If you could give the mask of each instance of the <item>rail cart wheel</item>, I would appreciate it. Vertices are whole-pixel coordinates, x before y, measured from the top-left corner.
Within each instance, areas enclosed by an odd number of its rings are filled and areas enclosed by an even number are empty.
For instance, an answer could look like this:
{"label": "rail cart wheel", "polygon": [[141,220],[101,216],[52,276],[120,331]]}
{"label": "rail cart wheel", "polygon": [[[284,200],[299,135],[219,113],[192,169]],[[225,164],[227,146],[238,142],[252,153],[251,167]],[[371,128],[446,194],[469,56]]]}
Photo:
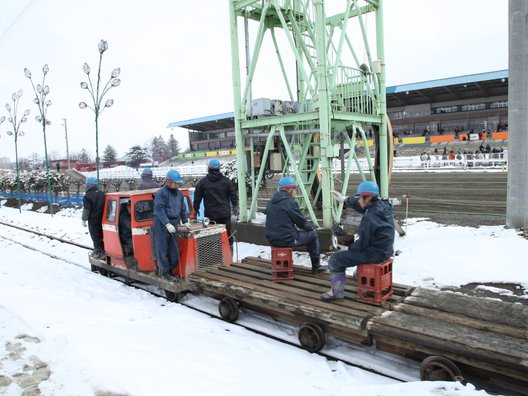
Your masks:
{"label": "rail cart wheel", "polygon": [[109,276],[109,272],[107,270],[100,267],[99,267],[98,271],[100,275],[105,276],[105,277]]}
{"label": "rail cart wheel", "polygon": [[462,374],[459,368],[449,359],[439,356],[430,356],[424,359],[420,367],[420,379],[423,381],[455,381],[462,377]]}
{"label": "rail cart wheel", "polygon": [[302,347],[310,352],[314,353],[320,351],[325,345],[325,335],[323,329],[318,324],[312,323],[305,323],[300,327],[298,337],[300,343]]}
{"label": "rail cart wheel", "polygon": [[98,272],[98,267],[92,264],[91,265],[91,272]]}
{"label": "rail cart wheel", "polygon": [[181,297],[181,293],[174,292],[166,290],[165,291],[165,295],[167,300],[171,302],[177,302],[179,301]]}
{"label": "rail cart wheel", "polygon": [[234,323],[238,319],[239,315],[239,308],[237,303],[233,298],[226,297],[221,300],[218,306],[219,313],[222,319],[230,323]]}

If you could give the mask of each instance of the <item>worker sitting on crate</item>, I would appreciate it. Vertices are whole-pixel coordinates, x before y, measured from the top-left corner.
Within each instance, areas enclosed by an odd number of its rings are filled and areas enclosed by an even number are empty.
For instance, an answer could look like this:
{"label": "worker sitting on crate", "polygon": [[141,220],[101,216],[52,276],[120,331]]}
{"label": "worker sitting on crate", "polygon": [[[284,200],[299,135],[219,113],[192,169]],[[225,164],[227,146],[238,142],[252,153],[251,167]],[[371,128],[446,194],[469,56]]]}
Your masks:
{"label": "worker sitting on crate", "polygon": [[331,274],[331,289],[320,296],[323,301],[332,301],[344,298],[344,290],[346,278],[345,270],[349,267],[355,267],[362,264],[374,264],[383,262],[393,254],[393,246],[395,233],[392,206],[387,200],[379,199],[379,187],[375,182],[366,181],[359,184],[356,195],[348,197],[344,196],[336,191],[332,191],[334,198],[352,208],[363,215],[357,233],[359,237],[347,250],[334,253],[329,260],[329,270]]}
{"label": "worker sitting on crate", "polygon": [[158,272],[161,278],[168,281],[174,281],[177,279],[171,274],[179,261],[179,253],[177,231],[178,226],[182,221],[187,229],[191,228],[189,221],[183,193],[178,189],[183,182],[179,172],[171,168],[166,175],[166,182],[164,186],[156,192],[154,202],[154,234],[157,262]]}
{"label": "worker sitting on crate", "polygon": [[[291,177],[282,177],[279,182],[279,189],[268,203],[266,211],[266,230],[265,235],[268,241],[272,246],[283,247],[289,247],[306,246],[310,256],[313,274],[326,270],[320,264],[320,252],[319,241],[317,233],[313,228],[312,224],[307,221],[300,211],[297,201],[295,199],[297,187],[295,180]],[[299,232],[298,228],[304,230]]]}

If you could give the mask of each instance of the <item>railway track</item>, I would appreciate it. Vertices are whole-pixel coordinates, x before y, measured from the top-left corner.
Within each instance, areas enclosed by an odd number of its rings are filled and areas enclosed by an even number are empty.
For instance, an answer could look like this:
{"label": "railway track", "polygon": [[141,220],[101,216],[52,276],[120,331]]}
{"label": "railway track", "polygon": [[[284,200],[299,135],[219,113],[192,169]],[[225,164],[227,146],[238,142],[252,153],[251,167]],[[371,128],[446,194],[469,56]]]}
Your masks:
{"label": "railway track", "polygon": [[[315,353],[331,361],[339,361],[391,379],[403,382],[419,380],[419,363],[387,353],[376,350],[370,347],[345,343],[328,336],[327,345],[324,350]],[[288,324],[249,310],[241,309],[244,314],[236,323],[231,323],[254,333],[297,348],[303,349],[294,335],[298,332],[294,327]],[[217,305],[210,298],[208,303],[198,299],[187,298],[178,302],[182,305],[213,318],[222,320],[217,310]],[[22,232],[29,233],[45,238],[82,249],[87,252],[91,250],[89,246],[34,230],[7,223],[0,221],[0,226],[8,227]],[[164,290],[149,285],[131,281],[128,277],[101,271],[101,274],[122,282],[130,286],[147,292],[156,296],[166,298]],[[0,238],[61,261],[71,264],[89,271],[93,271],[87,262],[86,266],[60,256],[55,253],[51,253],[32,245],[18,241],[14,239],[1,234]],[[267,332],[268,328],[273,328],[275,333]]]}

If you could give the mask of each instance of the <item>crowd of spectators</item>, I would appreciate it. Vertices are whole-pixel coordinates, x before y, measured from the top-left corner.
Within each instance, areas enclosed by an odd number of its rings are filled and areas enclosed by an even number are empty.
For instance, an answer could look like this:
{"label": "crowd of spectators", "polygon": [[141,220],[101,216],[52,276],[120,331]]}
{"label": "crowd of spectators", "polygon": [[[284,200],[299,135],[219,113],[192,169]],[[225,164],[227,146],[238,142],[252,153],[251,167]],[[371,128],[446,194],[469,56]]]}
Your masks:
{"label": "crowd of spectators", "polygon": [[436,147],[432,154],[427,151],[423,151],[420,156],[420,160],[422,161],[422,167],[454,165],[463,165],[469,167],[480,165],[486,165],[491,164],[481,160],[498,160],[507,161],[508,157],[508,152],[507,148],[491,148],[488,143],[485,147],[482,143],[478,150],[473,151],[469,150],[458,151],[448,150],[446,145],[441,154]]}

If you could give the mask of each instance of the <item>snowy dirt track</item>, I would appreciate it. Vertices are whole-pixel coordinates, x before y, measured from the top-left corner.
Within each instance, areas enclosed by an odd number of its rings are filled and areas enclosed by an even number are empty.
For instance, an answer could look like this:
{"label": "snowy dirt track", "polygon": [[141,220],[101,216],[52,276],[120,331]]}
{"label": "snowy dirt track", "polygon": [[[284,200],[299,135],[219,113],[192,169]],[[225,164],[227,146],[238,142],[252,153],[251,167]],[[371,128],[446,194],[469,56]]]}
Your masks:
{"label": "snowy dirt track", "polygon": [[[2,235],[68,259],[79,266],[54,259],[1,238],[0,289],[0,395],[40,394],[49,395],[92,395],[96,394],[167,395],[191,392],[195,394],[267,395],[271,394],[336,395],[350,394],[383,395],[446,395],[485,394],[469,386],[451,383],[401,383],[274,341],[160,298],[88,271],[86,251],[21,232],[7,231],[2,227]],[[520,274],[518,264],[513,278],[505,261],[500,270],[485,268],[472,278],[473,270],[461,271],[462,282],[458,283],[449,277],[449,267],[466,263],[477,266],[476,260],[484,257],[490,261],[499,256],[501,246],[515,250],[507,260],[519,260],[528,246],[526,241],[507,231],[503,234],[500,227],[468,230],[474,243],[487,234],[500,242],[485,255],[458,252],[450,241],[445,255],[412,265],[411,261],[422,252],[411,240],[423,236],[438,245],[443,230],[452,227],[440,227],[432,223],[418,222],[409,228],[408,240],[398,238],[396,248],[402,250],[395,276],[396,282],[412,284],[461,284],[485,279],[528,283],[527,271]],[[80,227],[79,213],[72,212],[70,217],[17,211],[3,207],[0,211],[0,219],[90,245],[86,230]],[[254,255],[266,247],[240,246],[240,252]],[[447,230],[449,237],[462,240],[466,235]],[[473,242],[466,240],[465,248]]]}

